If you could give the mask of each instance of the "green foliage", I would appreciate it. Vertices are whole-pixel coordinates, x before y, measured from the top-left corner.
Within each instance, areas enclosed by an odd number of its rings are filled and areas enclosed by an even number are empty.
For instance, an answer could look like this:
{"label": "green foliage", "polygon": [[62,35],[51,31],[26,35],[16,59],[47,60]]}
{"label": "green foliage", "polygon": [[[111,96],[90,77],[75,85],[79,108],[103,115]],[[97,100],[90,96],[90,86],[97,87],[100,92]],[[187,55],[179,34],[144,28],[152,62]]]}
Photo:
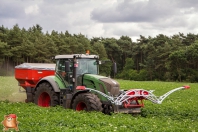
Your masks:
{"label": "green foliage", "polygon": [[133,69],[134,65],[134,63],[132,59],[133,58],[127,58],[126,61],[126,63],[123,70],[127,70],[125,71],[132,69]]}
{"label": "green foliage", "polygon": [[[111,67],[112,63],[110,63],[110,61],[107,57],[107,54],[104,46],[103,43],[102,43],[100,38],[93,38],[91,41],[92,50],[91,51],[92,54],[96,54],[99,55],[100,60],[106,61],[106,63],[105,63],[101,65],[100,64],[99,72],[100,74],[105,76],[109,76],[111,72]],[[107,62],[108,60],[109,62]]]}
{"label": "green foliage", "polygon": [[[1,42],[1,39],[0,42],[0,56],[2,56],[6,55],[7,50],[8,46],[7,43]],[[0,60],[0,65],[2,65],[4,61],[5,61],[3,57],[1,57]]]}
{"label": "green foliage", "polygon": [[[158,80],[181,81],[179,82],[185,81],[198,82],[196,71],[198,68],[198,35],[190,33],[185,35],[182,32],[169,37],[165,35],[161,34],[151,37],[140,36],[137,42],[132,42],[131,38],[127,36],[121,36],[119,39],[111,38],[94,37],[90,39],[82,34],[71,34],[67,31],[63,32],[52,31],[51,33],[43,33],[41,26],[37,24],[31,27],[27,30],[24,28],[20,29],[17,24],[10,29],[6,28],[2,25],[0,28],[0,69],[1,67],[0,75],[10,75],[10,72],[15,66],[24,62],[37,63],[39,62],[44,63],[48,63],[52,62],[51,58],[59,54],[69,54],[84,53],[89,49],[91,54],[98,54],[101,60],[109,60],[117,63],[118,74],[117,77],[125,79],[138,80]],[[107,76],[114,76],[114,73],[112,72],[110,63],[106,63],[105,65],[101,65],[100,70],[100,74]],[[127,64],[128,58],[133,59],[133,64]],[[143,69],[145,75],[141,73]]]}
{"label": "green foliage", "polygon": [[139,81],[143,81],[147,80],[148,77],[147,76],[148,72],[147,74],[147,70],[143,69],[142,68],[139,72],[138,79]]}
{"label": "green foliage", "polygon": [[[11,113],[15,113],[19,122],[18,126],[20,131],[41,131],[45,132],[54,131],[64,131],[79,132],[83,131],[88,132],[102,132],[107,131],[112,132],[116,131],[121,132],[140,132],[138,131],[144,132],[153,131],[151,132],[166,131],[194,131],[198,129],[197,124],[198,126],[197,116],[196,111],[190,110],[194,113],[190,113],[184,109],[179,111],[177,108],[169,109],[170,108],[164,109],[159,108],[153,109],[149,109],[151,112],[145,109],[143,112],[142,116],[138,116],[134,117],[130,115],[126,114],[112,114],[111,116],[102,114],[103,113],[92,112],[88,113],[84,112],[77,112],[70,110],[66,110],[60,107],[48,108],[42,108],[38,107],[33,104],[15,103],[4,102],[0,102],[1,108],[0,116],[3,121],[3,116]],[[0,129],[3,129],[3,125],[1,125]]]}
{"label": "green foliage", "polygon": [[128,58],[127,57],[125,66],[123,70],[119,75],[118,73],[117,77],[120,78],[128,80],[136,80],[141,81],[146,80],[147,76],[147,71],[144,69],[139,70],[141,71],[134,70],[134,61],[130,58]]}

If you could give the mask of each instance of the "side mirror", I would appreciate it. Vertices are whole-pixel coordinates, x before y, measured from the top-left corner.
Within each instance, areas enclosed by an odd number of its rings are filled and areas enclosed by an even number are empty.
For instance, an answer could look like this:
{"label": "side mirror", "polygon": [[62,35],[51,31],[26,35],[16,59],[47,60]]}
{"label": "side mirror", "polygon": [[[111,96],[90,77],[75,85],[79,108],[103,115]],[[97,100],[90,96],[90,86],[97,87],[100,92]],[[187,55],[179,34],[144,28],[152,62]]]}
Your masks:
{"label": "side mirror", "polygon": [[70,62],[69,61],[65,61],[65,72],[70,72]]}
{"label": "side mirror", "polygon": [[94,62],[94,65],[98,65],[102,64],[102,62],[98,60]]}
{"label": "side mirror", "polygon": [[117,65],[114,61],[113,66],[113,70],[114,74],[117,73]]}

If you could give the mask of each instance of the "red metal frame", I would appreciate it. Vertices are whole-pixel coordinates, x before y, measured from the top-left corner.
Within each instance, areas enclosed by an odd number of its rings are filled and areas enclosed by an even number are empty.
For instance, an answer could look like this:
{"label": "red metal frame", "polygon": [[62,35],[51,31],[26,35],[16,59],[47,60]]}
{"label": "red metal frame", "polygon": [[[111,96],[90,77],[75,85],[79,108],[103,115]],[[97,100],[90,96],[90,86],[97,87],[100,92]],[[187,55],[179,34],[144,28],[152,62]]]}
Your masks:
{"label": "red metal frame", "polygon": [[[123,106],[126,108],[133,108],[140,107],[144,107],[144,102],[142,101],[146,98],[140,97],[136,97],[134,98],[128,99],[127,101],[123,102]],[[135,104],[133,103],[135,100]]]}
{"label": "red metal frame", "polygon": [[[126,108],[131,108],[144,107],[144,103],[143,100],[147,98],[144,98],[144,95],[149,95],[149,92],[148,92],[144,90],[139,90],[137,91],[130,91],[127,93],[126,91],[126,95],[139,95],[139,97],[137,97],[129,98],[127,101],[123,102],[123,106]],[[134,102],[135,100],[135,104]]]}

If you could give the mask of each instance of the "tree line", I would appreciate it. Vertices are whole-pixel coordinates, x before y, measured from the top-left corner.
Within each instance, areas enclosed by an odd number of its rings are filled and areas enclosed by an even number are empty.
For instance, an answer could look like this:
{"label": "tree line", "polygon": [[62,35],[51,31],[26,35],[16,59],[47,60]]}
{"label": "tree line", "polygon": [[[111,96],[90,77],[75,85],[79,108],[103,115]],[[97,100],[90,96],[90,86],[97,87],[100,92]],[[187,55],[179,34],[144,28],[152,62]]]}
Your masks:
{"label": "tree line", "polygon": [[[25,62],[32,63],[52,63],[53,61],[51,58],[59,54],[71,54],[84,53],[89,49],[91,54],[95,54],[99,55],[101,60],[109,60],[117,63],[118,72],[115,77],[118,78],[132,80],[147,80],[176,81],[181,81],[198,82],[198,35],[190,33],[187,34],[179,33],[172,36],[168,36],[161,34],[154,37],[147,37],[140,35],[139,39],[134,43],[131,38],[127,36],[122,36],[118,39],[114,38],[92,37],[91,39],[82,34],[71,34],[67,31],[63,32],[59,32],[55,31],[43,33],[42,27],[38,24],[29,28],[30,29],[20,28],[17,24],[9,29],[2,25],[0,28],[0,75],[13,75],[15,66]],[[113,75],[111,71],[111,63],[107,63],[100,66],[100,73],[106,76]]]}

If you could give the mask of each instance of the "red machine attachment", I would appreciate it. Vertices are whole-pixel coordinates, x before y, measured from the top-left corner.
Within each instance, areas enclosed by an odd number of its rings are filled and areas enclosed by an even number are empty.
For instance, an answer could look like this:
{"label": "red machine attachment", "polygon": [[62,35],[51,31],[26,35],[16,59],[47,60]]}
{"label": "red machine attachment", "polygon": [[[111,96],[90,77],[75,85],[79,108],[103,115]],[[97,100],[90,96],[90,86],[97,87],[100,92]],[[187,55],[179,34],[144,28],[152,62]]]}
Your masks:
{"label": "red machine attachment", "polygon": [[136,89],[132,90],[126,91],[126,95],[129,95],[129,97],[131,96],[135,96],[131,98],[130,98],[127,100],[123,102],[124,109],[125,108],[129,108],[140,107],[144,107],[144,105],[143,100],[146,99],[144,96],[148,96],[149,94],[149,92],[145,90],[139,89]]}
{"label": "red machine attachment", "polygon": [[153,94],[153,91],[155,90],[149,90],[149,91],[142,89],[133,89],[125,91],[122,91],[122,92],[119,96],[115,97],[109,96],[99,91],[88,88],[85,88],[91,91],[93,91],[104,96],[105,97],[110,101],[111,101],[112,104],[122,106],[125,108],[135,108],[144,107],[143,99],[149,100],[154,103],[159,104],[161,104],[166,97],[167,97],[174,92],[180,90],[184,89],[188,89],[191,87],[189,86],[182,86],[169,91],[163,95],[158,97]]}
{"label": "red machine attachment", "polygon": [[189,86],[181,86],[183,87],[176,88],[168,92],[163,95],[158,97],[153,94],[153,90],[147,91],[148,90],[138,89],[133,89],[126,91],[125,91],[119,96],[115,99],[115,104],[120,105],[122,104],[125,108],[143,107],[144,107],[144,105],[143,100],[145,99],[149,100],[154,103],[159,104],[161,104],[166,97],[167,97],[174,92],[180,90],[184,89],[188,89],[191,87]]}

